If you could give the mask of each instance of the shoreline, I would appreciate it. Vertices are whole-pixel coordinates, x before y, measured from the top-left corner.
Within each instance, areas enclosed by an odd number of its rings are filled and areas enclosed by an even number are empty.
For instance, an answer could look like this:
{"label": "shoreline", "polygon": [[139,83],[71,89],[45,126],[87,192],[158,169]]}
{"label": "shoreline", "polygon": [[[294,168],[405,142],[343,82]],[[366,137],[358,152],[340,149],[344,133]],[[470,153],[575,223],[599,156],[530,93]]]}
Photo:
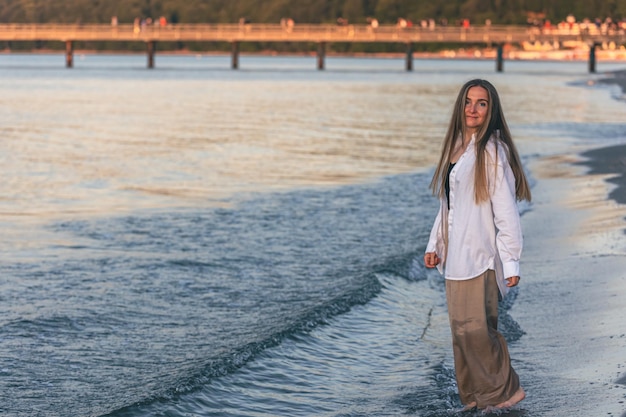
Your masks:
{"label": "shoreline", "polygon": [[[533,208],[523,216],[525,240],[523,270],[527,272],[522,281],[523,285],[511,313],[523,326],[525,336],[510,345],[512,356],[528,395],[527,402],[520,403],[522,411],[527,405],[543,404],[542,415],[607,415],[626,417],[623,405],[626,386],[624,351],[626,343],[622,320],[626,311],[623,300],[626,289],[626,246],[624,239],[626,224],[626,142],[577,152],[574,158],[564,150],[558,155],[542,157],[532,162],[530,168],[538,180],[533,190]],[[606,73],[596,82],[618,85],[626,95],[626,69]],[[552,405],[555,398],[561,398],[559,403]]]}
{"label": "shoreline", "polygon": [[[581,155],[585,160],[576,164],[586,166],[590,169],[587,174],[593,174],[614,175],[606,180],[617,187],[608,193],[608,198],[613,200],[622,205],[626,205],[626,144],[621,144],[584,151]],[[616,85],[621,88],[622,94],[626,95],[626,70],[621,70],[608,73],[609,77],[600,79],[597,81],[603,84]]]}
{"label": "shoreline", "polygon": [[[522,217],[525,239],[522,286],[510,314],[523,326],[525,336],[510,345],[512,357],[528,396],[527,402],[520,403],[521,408],[543,404],[541,416],[586,415],[608,415],[625,417],[623,406],[626,377],[623,353],[626,343],[622,320],[625,310],[622,298],[626,292],[626,278],[623,273],[626,267],[624,234],[626,207],[607,199],[609,187],[601,176],[590,175],[582,164],[567,158],[546,157],[533,161],[531,168],[538,180],[533,190],[534,207]],[[551,402],[555,397],[561,398],[561,402]],[[598,158],[593,164],[603,164]]]}
{"label": "shoreline", "polygon": [[[608,145],[599,140],[577,151],[575,146],[564,146],[555,153],[547,153],[529,161],[528,167],[536,181],[532,188],[533,200],[530,208],[522,217],[524,236],[524,250],[521,261],[522,278],[519,292],[509,312],[523,330],[524,336],[509,344],[513,365],[528,396],[517,408],[523,413],[528,409],[533,416],[606,416],[625,417],[626,364],[623,353],[626,348],[626,337],[622,323],[626,308],[623,302],[626,291],[626,244],[624,238],[626,226],[626,139],[620,136],[622,143]],[[598,87],[597,83],[616,84],[624,90],[626,83],[626,69],[597,74],[587,85]],[[600,109],[605,100],[618,100],[610,106],[625,106],[623,100],[608,92],[595,103]]]}
{"label": "shoreline", "polygon": [[606,181],[617,186],[609,192],[608,198],[613,200],[622,205],[626,205],[626,144],[599,148],[586,151],[580,155],[587,160],[576,163],[591,168],[586,174],[593,174],[612,175]]}
{"label": "shoreline", "polygon": [[605,84],[617,85],[621,87],[623,95],[626,95],[626,69],[612,72],[605,74],[609,77],[598,80],[598,82]]}

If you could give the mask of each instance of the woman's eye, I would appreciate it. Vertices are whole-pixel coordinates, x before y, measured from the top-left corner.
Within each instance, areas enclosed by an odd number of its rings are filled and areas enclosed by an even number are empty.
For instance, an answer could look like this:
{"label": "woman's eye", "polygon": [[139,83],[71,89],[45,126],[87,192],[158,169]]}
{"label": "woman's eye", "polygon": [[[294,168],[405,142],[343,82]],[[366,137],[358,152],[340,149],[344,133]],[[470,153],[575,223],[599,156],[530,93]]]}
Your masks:
{"label": "woman's eye", "polygon": [[487,107],[487,103],[483,102],[481,102],[480,105],[482,107]]}

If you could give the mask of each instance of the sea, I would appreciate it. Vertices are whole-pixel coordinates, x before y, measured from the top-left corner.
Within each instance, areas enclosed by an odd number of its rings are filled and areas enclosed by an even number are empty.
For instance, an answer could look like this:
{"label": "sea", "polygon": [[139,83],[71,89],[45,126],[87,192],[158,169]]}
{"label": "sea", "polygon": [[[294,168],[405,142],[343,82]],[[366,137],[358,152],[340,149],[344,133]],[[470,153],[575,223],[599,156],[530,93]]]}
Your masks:
{"label": "sea", "polygon": [[[155,69],[148,69],[145,55],[76,54],[72,69],[67,69],[62,54],[1,54],[0,64],[0,415],[5,417],[284,416],[453,416],[462,405],[456,393],[443,278],[424,267],[422,257],[438,204],[428,188],[458,90],[464,82],[475,77],[489,79],[499,91],[504,110],[525,166],[540,158],[625,142],[624,105],[621,89],[596,82],[625,63],[599,62],[597,74],[588,74],[586,62],[506,61],[500,74],[492,60],[415,59],[414,71],[405,71],[403,58],[327,57],[325,71],[316,70],[315,56],[240,56],[239,70],[231,70],[229,55],[156,55]],[[532,351],[519,352],[527,323],[517,321],[513,310],[523,285],[502,302],[500,324],[517,367],[516,356],[532,358]],[[529,395],[530,409],[513,410],[515,416],[573,416],[556,405],[534,405]],[[522,383],[541,376],[527,363],[520,374]],[[536,209],[532,204],[519,205],[522,217]],[[533,187],[537,179],[527,170]]]}

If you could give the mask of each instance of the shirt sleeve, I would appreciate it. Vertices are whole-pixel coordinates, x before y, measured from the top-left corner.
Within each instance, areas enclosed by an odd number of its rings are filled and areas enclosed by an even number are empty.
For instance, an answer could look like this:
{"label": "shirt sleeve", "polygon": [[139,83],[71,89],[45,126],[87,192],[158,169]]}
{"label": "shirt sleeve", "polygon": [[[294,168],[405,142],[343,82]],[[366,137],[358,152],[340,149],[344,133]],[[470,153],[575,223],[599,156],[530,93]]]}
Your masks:
{"label": "shirt sleeve", "polygon": [[[438,212],[431,230],[429,240],[425,251],[426,253],[431,252],[436,252],[437,248],[439,247],[438,242],[439,236],[438,238],[440,227],[441,227],[442,207],[440,203],[440,207]],[[443,255],[439,253],[438,256],[440,257]]]}
{"label": "shirt sleeve", "polygon": [[504,150],[500,148],[497,160],[489,164],[489,170],[496,175],[489,175],[491,188],[491,202],[496,230],[496,247],[503,266],[504,278],[520,275],[519,265],[523,244],[523,238],[520,217],[516,199],[515,184],[515,179]]}

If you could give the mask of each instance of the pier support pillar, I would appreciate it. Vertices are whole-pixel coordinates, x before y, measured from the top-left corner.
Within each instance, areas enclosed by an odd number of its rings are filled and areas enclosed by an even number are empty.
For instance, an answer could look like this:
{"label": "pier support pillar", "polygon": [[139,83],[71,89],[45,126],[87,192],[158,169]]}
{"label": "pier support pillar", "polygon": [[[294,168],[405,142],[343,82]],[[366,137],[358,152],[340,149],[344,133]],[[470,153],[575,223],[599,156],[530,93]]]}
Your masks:
{"label": "pier support pillar", "polygon": [[150,69],[154,68],[154,57],[156,49],[156,41],[148,41],[147,44],[147,50],[148,60],[147,67]]}
{"label": "pier support pillar", "polygon": [[596,71],[596,51],[597,43],[593,42],[591,46],[590,44],[589,57],[589,73],[595,73]]}
{"label": "pier support pillar", "polygon": [[504,62],[503,53],[503,49],[504,45],[502,44],[498,44],[497,47],[496,68],[496,72],[503,72],[503,60]]}
{"label": "pier support pillar", "polygon": [[413,46],[411,42],[406,43],[406,66],[405,64],[406,71],[412,71],[413,69]]}
{"label": "pier support pillar", "polygon": [[66,60],[66,67],[68,68],[72,68],[73,66],[73,41],[67,39],[66,44],[66,56],[65,54]]}
{"label": "pier support pillar", "polygon": [[325,66],[325,54],[326,46],[325,42],[318,42],[317,55],[317,69],[320,70],[324,70]]}
{"label": "pier support pillar", "polygon": [[231,69],[238,69],[239,67],[239,42],[234,40],[231,44]]}

